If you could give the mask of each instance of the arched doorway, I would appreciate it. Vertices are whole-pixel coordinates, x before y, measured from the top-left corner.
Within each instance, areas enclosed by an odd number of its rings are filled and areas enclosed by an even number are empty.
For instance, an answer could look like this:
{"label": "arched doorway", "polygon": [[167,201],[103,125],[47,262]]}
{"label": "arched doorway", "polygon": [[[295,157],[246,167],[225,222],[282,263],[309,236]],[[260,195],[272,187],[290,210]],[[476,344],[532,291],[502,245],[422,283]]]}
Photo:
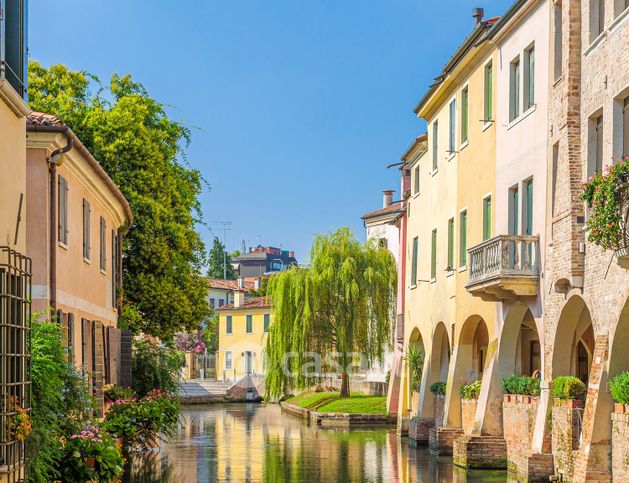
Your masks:
{"label": "arched doorway", "polygon": [[487,326],[483,318],[477,315],[472,315],[463,324],[454,353],[454,375],[449,394],[446,395],[446,426],[451,427],[461,427],[461,406],[459,390],[462,385],[469,384],[477,380],[481,380],[485,369],[489,339]]}
{"label": "arched doorway", "polygon": [[594,334],[590,312],[582,298],[574,294],[565,304],[560,315],[554,340],[551,370],[552,378],[565,375],[570,375],[578,377],[587,385],[591,367],[595,341]]}
{"label": "arched doorway", "polygon": [[435,426],[441,426],[443,419],[443,411],[441,407],[440,412],[433,412],[433,394],[429,391],[432,384],[438,382],[447,382],[450,358],[450,346],[448,334],[445,324],[439,321],[433,332],[431,350],[428,363],[427,374],[427,380],[422,383],[422,393],[420,396],[420,403],[421,415],[424,417],[430,417],[436,415]]}
{"label": "arched doorway", "polygon": [[406,351],[404,355],[406,371],[407,404],[411,412],[411,417],[417,416],[419,405],[419,401],[420,389],[424,371],[425,357],[425,349],[422,336],[417,326],[411,333]]}

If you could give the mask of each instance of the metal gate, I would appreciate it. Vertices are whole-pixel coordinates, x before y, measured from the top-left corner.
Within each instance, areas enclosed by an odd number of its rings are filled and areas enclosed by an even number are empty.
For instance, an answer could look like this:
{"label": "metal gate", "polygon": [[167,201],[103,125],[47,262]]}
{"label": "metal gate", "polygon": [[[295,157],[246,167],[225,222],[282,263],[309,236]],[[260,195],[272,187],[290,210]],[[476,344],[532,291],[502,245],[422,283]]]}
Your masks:
{"label": "metal gate", "polygon": [[31,305],[30,300],[31,278],[31,260],[8,247],[0,247],[0,481],[5,482],[23,481],[25,477],[24,471],[25,455],[24,441],[16,434],[16,425],[20,416],[26,414],[30,415],[31,392],[30,355],[30,328]]}

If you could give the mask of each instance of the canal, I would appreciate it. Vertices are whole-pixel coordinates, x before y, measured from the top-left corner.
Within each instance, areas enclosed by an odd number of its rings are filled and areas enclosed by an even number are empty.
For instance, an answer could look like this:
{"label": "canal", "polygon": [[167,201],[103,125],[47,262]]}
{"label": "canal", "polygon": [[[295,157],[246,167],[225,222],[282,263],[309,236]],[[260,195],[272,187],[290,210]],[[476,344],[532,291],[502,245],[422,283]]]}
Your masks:
{"label": "canal", "polygon": [[399,482],[506,481],[503,472],[466,474],[453,467],[450,459],[432,457],[426,448],[411,448],[406,438],[399,438],[393,429],[329,430],[319,429],[284,414],[277,405],[249,404],[187,406],[182,413],[182,422],[177,433],[167,442],[162,443],[160,450],[130,460],[124,480],[135,483],[162,482],[231,481],[235,482],[342,481]]}

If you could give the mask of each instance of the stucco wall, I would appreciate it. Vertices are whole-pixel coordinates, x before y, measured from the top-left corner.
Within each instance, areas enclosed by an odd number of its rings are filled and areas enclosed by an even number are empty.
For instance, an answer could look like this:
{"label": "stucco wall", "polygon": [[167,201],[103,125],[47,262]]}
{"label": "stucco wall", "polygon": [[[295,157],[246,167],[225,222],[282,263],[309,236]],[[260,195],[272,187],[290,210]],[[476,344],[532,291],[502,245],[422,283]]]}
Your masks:
{"label": "stucco wall", "polygon": [[[263,361],[268,335],[263,331],[264,315],[270,313],[270,309],[259,310],[261,309],[249,310],[244,309],[240,310],[221,311],[219,319],[219,350],[217,358],[217,377],[222,379],[224,369],[227,378],[233,378],[235,370],[236,379],[245,375],[245,360],[244,351],[253,351],[252,368],[255,374],[264,374]],[[253,316],[253,331],[250,335],[246,333],[246,316],[249,314]],[[232,369],[225,369],[225,351],[232,351]],[[228,334],[226,330],[226,315],[232,315],[232,333]]]}

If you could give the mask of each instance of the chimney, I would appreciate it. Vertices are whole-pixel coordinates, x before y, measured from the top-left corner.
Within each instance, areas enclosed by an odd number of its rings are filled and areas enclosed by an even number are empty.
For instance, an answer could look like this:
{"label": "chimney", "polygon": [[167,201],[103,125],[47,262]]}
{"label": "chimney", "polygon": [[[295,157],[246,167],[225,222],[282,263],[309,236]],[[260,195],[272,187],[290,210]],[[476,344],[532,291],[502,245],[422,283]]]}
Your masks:
{"label": "chimney", "polygon": [[238,308],[242,306],[244,304],[245,294],[244,290],[239,289],[234,291],[234,300],[233,302],[234,308]]}
{"label": "chimney", "polygon": [[256,278],[254,282],[254,286],[255,290],[259,290],[261,286],[261,280],[260,278]]}
{"label": "chimney", "polygon": [[482,22],[484,14],[484,9],[479,7],[472,9],[472,15],[474,19],[474,26],[478,25]]}
{"label": "chimney", "polygon": [[384,190],[383,193],[383,208],[385,208],[392,204],[394,190]]}
{"label": "chimney", "polygon": [[245,281],[243,276],[239,276],[237,280],[238,286],[240,289],[244,289],[245,285]]}

